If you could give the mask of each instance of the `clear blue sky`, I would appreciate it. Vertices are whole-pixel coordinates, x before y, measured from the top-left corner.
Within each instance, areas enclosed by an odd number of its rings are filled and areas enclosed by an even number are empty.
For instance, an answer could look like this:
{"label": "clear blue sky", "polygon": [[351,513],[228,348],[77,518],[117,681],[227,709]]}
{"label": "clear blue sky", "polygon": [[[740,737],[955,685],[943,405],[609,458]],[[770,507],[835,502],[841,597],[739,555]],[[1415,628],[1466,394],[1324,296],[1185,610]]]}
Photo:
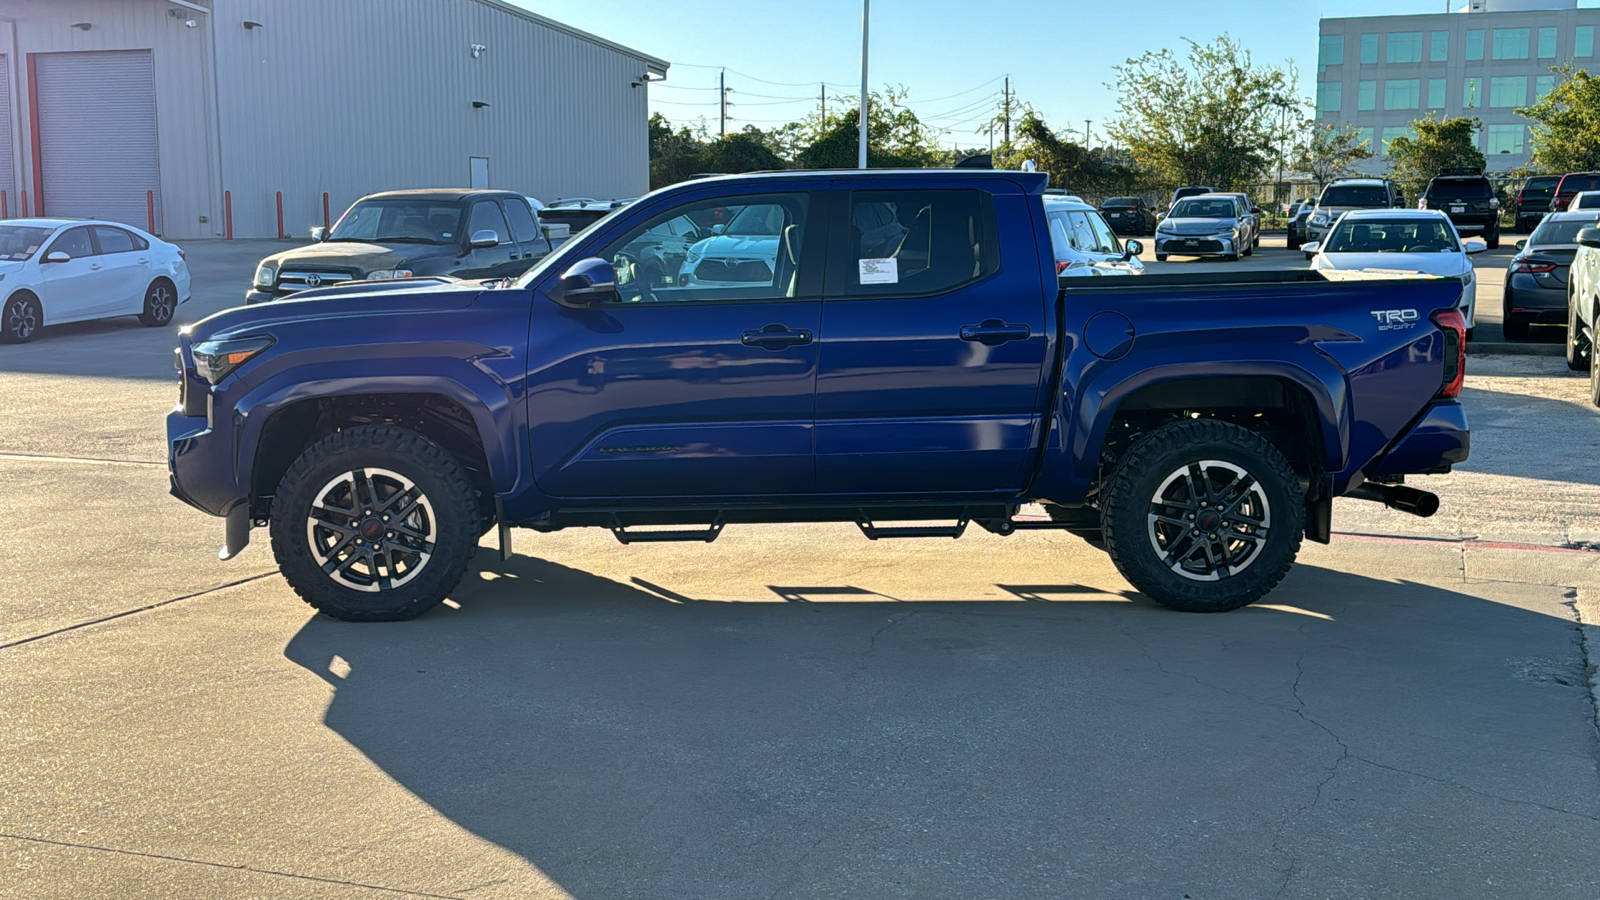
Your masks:
{"label": "clear blue sky", "polygon": [[[1183,38],[1205,42],[1226,31],[1264,63],[1292,62],[1299,68],[1301,94],[1309,99],[1314,81],[1319,17],[1445,12],[1445,0],[1133,0],[873,0],[871,85],[902,84],[911,89],[910,104],[928,123],[949,130],[943,145],[980,146],[989,139],[973,133],[998,106],[1003,77],[1009,74],[1019,99],[1035,107],[1058,133],[1069,128],[1081,136],[1086,118],[1095,137],[1116,108],[1113,67],[1147,50],[1184,47]],[[717,67],[728,67],[727,84],[733,88],[730,130],[748,123],[764,128],[802,117],[817,108],[820,82],[827,81],[829,95],[859,91],[861,0],[729,0],[710,4],[665,0],[513,0],[533,11],[672,62],[667,82],[651,86],[651,108],[677,123],[704,117],[717,129]]]}

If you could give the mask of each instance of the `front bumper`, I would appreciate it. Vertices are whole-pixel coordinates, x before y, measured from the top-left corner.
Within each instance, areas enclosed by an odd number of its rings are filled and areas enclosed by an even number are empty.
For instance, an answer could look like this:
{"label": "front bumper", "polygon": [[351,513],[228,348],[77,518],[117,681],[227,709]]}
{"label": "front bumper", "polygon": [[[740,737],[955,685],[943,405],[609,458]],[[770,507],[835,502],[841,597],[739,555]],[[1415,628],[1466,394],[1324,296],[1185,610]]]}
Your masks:
{"label": "front bumper", "polygon": [[1387,451],[1368,466],[1364,474],[1368,479],[1448,471],[1450,467],[1467,459],[1470,451],[1470,432],[1464,407],[1459,401],[1442,401],[1433,403],[1407,432],[1393,443]]}
{"label": "front bumper", "polygon": [[1182,235],[1170,235],[1158,233],[1155,237],[1154,253],[1166,255],[1201,256],[1218,256],[1233,255],[1238,252],[1233,236],[1220,237],[1205,235],[1188,236]]}
{"label": "front bumper", "polygon": [[224,516],[246,500],[237,487],[234,445],[231,434],[214,432],[206,416],[187,416],[180,408],[170,413],[166,420],[170,493],[192,507],[215,516]]}
{"label": "front bumper", "polygon": [[258,288],[250,288],[245,295],[245,300],[247,305],[274,301],[288,295],[281,294],[274,291],[264,291]]}

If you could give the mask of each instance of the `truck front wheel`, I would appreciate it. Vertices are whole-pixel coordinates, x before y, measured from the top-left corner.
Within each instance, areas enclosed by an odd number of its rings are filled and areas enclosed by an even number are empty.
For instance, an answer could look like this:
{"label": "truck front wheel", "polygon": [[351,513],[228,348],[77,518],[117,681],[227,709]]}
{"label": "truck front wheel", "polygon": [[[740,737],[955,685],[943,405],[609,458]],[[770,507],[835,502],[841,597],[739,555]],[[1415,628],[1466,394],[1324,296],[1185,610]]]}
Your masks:
{"label": "truck front wheel", "polygon": [[480,514],[471,481],[455,458],[429,439],[400,427],[360,426],[335,433],[310,445],[284,474],[272,501],[270,534],[273,551],[286,581],[307,604],[331,617],[346,621],[393,621],[413,618],[438,605],[461,580],[476,548]]}
{"label": "truck front wheel", "polygon": [[1105,495],[1103,525],[1106,547],[1121,574],[1140,592],[1169,608],[1192,612],[1221,612],[1245,606],[1263,597],[1280,582],[1294,562],[1304,531],[1304,495],[1294,472],[1282,454],[1264,438],[1240,426],[1213,420],[1188,419],[1161,427],[1137,441],[1118,464]]}

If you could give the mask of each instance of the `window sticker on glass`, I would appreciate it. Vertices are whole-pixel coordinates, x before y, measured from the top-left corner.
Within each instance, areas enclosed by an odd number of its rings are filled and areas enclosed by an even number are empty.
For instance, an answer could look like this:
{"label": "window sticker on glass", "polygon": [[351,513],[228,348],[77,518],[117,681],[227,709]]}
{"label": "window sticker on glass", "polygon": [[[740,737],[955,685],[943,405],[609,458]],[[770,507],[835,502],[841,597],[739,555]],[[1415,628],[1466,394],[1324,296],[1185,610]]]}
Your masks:
{"label": "window sticker on glass", "polygon": [[898,264],[898,258],[871,258],[858,260],[859,274],[859,283],[863,285],[876,284],[895,284],[899,283]]}

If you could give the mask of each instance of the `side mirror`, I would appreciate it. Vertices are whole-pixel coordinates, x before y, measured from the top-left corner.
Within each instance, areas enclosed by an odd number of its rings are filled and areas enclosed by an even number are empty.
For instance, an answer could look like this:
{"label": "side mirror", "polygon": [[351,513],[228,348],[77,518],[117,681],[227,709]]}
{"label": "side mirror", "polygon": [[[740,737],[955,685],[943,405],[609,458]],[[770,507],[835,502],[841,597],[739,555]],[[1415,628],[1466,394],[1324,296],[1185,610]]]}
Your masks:
{"label": "side mirror", "polygon": [[1589,226],[1580,230],[1576,237],[1576,243],[1582,246],[1594,248],[1600,248],[1600,227]]}
{"label": "side mirror", "polygon": [[1139,240],[1127,240],[1124,245],[1124,252],[1123,259],[1126,260],[1140,256],[1145,248]]}
{"label": "side mirror", "polygon": [[1316,255],[1320,250],[1320,242],[1313,242],[1302,245],[1302,249],[1308,259]]}
{"label": "side mirror", "polygon": [[1474,254],[1483,252],[1488,249],[1486,242],[1478,239],[1467,239],[1462,242],[1464,250],[1467,254]]}
{"label": "side mirror", "polygon": [[328,228],[324,226],[315,226],[310,231],[310,237],[313,242],[324,242],[327,238],[328,232]]}
{"label": "side mirror", "polygon": [[471,234],[469,247],[475,249],[492,248],[499,245],[500,241],[498,235],[491,229],[482,229]]}
{"label": "side mirror", "polygon": [[716,235],[722,235],[726,229],[726,225],[721,223],[711,225],[711,234]]}
{"label": "side mirror", "polygon": [[71,261],[72,257],[67,253],[63,251],[55,251],[50,253],[44,258],[43,262],[48,263],[63,263]]}
{"label": "side mirror", "polygon": [[1258,216],[1264,214],[1261,208],[1257,206],[1251,206],[1251,213]]}
{"label": "side mirror", "polygon": [[618,300],[615,269],[605,260],[594,256],[577,261],[563,273],[557,285],[550,293],[551,299],[560,304],[572,308],[584,308],[598,302]]}
{"label": "side mirror", "polygon": [[1519,252],[1525,249],[1527,245],[1527,240],[1520,240],[1514,245],[1514,249]]}

